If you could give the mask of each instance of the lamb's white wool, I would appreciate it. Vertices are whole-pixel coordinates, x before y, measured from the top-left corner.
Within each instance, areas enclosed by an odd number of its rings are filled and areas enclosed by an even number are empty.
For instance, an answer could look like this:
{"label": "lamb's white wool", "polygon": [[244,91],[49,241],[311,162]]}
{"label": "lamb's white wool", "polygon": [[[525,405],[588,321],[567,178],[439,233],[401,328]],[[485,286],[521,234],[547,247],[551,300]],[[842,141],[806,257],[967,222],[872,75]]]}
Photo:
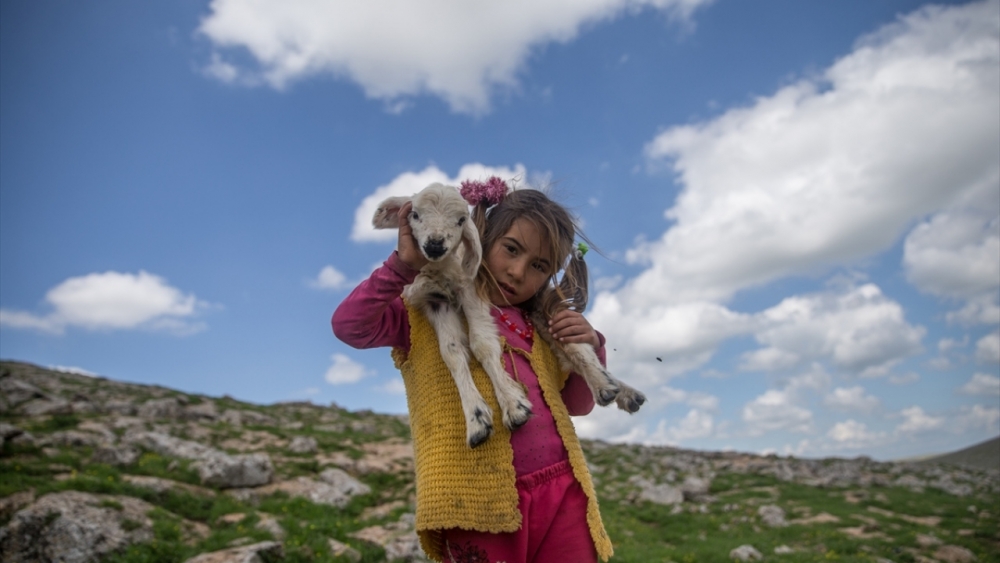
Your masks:
{"label": "lamb's white wool", "polygon": [[[394,197],[381,202],[373,218],[373,225],[378,229],[399,228],[399,210],[408,202],[413,202],[408,221],[421,252],[428,261],[411,284],[404,289],[403,296],[412,306],[419,308],[426,314],[438,337],[441,355],[457,385],[467,425],[467,442],[470,447],[480,445],[491,435],[493,414],[474,384],[468,365],[469,350],[483,367],[493,386],[505,426],[512,430],[524,424],[531,415],[531,405],[522,386],[508,376],[503,367],[501,342],[490,312],[490,304],[480,298],[475,290],[474,280],[482,258],[482,249],[478,233],[470,217],[468,205],[456,188],[434,183],[411,197]],[[615,400],[621,409],[631,413],[637,411],[646,399],[642,394],[614,378],[601,365],[593,348],[585,344],[566,344],[554,341],[545,329],[547,320],[536,316],[534,321],[543,337],[550,343],[563,368],[580,374],[588,384],[597,403],[604,406]],[[460,315],[465,315],[468,333],[464,331]]]}

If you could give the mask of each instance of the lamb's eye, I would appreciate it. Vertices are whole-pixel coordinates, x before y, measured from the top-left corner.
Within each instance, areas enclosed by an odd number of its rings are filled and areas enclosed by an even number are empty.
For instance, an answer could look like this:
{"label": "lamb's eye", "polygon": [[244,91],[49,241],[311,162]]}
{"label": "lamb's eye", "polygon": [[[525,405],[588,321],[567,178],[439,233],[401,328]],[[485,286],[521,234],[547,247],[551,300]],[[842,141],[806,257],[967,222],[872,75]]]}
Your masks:
{"label": "lamb's eye", "polygon": [[465,224],[467,218],[463,216],[459,219],[458,224],[460,226],[464,225],[464,222]]}
{"label": "lamb's eye", "polygon": [[410,219],[413,220],[419,220],[420,218],[418,213],[414,211],[412,211],[410,215]]}

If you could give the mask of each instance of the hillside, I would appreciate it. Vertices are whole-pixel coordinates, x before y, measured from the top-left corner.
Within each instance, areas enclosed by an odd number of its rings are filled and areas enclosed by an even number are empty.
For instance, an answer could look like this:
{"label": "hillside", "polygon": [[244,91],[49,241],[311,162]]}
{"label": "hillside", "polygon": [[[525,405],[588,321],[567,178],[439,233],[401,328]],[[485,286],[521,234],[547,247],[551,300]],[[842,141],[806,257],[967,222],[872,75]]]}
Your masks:
{"label": "hillside", "polygon": [[936,464],[947,464],[988,469],[1000,469],[1000,437],[994,438],[955,452],[924,458],[921,462]]}
{"label": "hillside", "polygon": [[[0,561],[138,561],[216,563],[243,561],[424,561],[413,530],[413,460],[406,418],[297,402],[265,406],[56,371],[24,363],[0,361]],[[763,560],[789,562],[819,561],[926,562],[1000,561],[1000,471],[936,463],[879,463],[866,458],[814,460],[588,442],[583,445],[597,485],[603,517],[615,545],[614,562]]]}

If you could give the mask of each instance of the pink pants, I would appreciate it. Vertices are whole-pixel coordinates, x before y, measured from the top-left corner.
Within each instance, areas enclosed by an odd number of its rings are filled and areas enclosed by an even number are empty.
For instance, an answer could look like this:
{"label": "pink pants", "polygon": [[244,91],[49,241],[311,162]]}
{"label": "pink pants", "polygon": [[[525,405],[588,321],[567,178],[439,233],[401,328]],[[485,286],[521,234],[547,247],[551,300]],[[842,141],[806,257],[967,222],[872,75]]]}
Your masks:
{"label": "pink pants", "polygon": [[572,468],[567,460],[518,478],[519,508],[522,515],[522,526],[517,532],[494,534],[453,528],[444,532],[445,545],[444,560],[449,563],[596,563],[597,557],[587,522],[587,498],[572,473]]}

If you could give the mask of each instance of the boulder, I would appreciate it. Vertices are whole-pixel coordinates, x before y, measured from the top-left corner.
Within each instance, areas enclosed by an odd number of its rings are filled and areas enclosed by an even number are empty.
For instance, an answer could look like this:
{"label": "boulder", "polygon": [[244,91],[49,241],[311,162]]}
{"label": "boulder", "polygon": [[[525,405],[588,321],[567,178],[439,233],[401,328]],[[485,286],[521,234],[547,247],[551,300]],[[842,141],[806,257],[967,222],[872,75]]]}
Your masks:
{"label": "boulder", "polygon": [[284,559],[284,552],[281,544],[277,542],[267,541],[244,546],[236,547],[218,551],[201,554],[186,561],[185,563],[268,563]]}
{"label": "boulder", "polygon": [[763,555],[758,550],[751,545],[747,544],[738,547],[732,550],[729,555],[730,558],[738,561],[746,561],[763,560]]}
{"label": "boulder", "polygon": [[156,399],[147,401],[140,406],[137,411],[137,415],[141,418],[148,419],[175,419],[179,417],[182,411],[180,403],[176,399],[172,398]]}
{"label": "boulder", "polygon": [[304,436],[295,436],[292,440],[288,447],[289,451],[300,454],[315,453],[318,449],[318,444],[315,438]]}
{"label": "boulder", "polygon": [[205,457],[195,462],[191,467],[198,471],[202,484],[224,489],[246,487],[254,487],[270,483],[274,474],[274,469],[271,459],[267,454],[260,453],[234,455],[220,454]]}
{"label": "boulder", "polygon": [[66,563],[84,563],[95,562],[134,543],[148,542],[153,539],[152,522],[146,515],[154,506],[141,500],[130,497],[91,494],[77,491],[66,491],[46,495],[14,515],[9,524],[0,530],[0,558],[6,563],[42,561],[58,561]]}
{"label": "boulder", "polygon": [[766,505],[759,507],[757,513],[763,523],[770,527],[781,527],[788,526],[785,516],[785,511],[777,505]]}

